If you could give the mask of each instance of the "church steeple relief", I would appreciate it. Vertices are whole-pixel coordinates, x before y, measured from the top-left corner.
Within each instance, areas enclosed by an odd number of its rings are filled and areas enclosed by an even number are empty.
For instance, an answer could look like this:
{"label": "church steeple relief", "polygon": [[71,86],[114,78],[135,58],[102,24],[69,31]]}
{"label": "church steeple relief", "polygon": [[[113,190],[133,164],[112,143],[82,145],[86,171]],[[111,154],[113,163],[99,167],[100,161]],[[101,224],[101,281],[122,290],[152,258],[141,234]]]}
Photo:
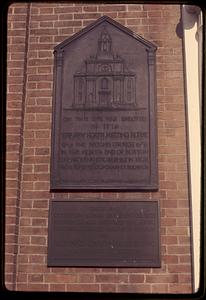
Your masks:
{"label": "church steeple relief", "polygon": [[112,41],[111,37],[107,31],[106,28],[106,26],[104,26],[103,31],[102,31],[98,40],[98,47],[97,56],[100,58],[106,59],[113,58],[112,49]]}

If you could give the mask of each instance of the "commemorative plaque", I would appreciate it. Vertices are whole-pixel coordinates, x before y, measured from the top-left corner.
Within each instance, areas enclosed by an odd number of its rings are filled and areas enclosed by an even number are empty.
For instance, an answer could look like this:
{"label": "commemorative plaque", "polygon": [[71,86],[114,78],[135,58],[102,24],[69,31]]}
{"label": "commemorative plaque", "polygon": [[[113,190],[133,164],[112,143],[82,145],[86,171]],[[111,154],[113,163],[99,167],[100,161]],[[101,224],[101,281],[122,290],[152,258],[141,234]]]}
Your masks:
{"label": "commemorative plaque", "polygon": [[55,267],[61,266],[90,267],[161,267],[160,259],[159,216],[158,201],[133,201],[129,202],[111,201],[90,201],[86,202],[78,201],[71,201],[53,200],[50,204],[49,226],[48,247],[48,267]]}
{"label": "commemorative plaque", "polygon": [[155,54],[156,48],[152,43],[147,41],[108,17],[104,16],[70,38],[55,47],[53,112],[52,145],[51,172],[51,189],[122,189],[153,190],[157,189],[157,160],[156,137],[155,82]]}

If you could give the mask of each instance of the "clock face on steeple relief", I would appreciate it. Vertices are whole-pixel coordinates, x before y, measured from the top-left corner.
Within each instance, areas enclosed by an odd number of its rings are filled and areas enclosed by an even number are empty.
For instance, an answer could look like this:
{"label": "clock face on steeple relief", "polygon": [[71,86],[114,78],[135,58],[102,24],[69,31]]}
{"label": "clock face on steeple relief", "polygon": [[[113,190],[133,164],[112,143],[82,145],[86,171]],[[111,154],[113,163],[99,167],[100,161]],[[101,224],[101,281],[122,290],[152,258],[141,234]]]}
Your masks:
{"label": "clock face on steeple relief", "polygon": [[98,20],[59,45],[55,49],[54,98],[51,176],[51,189],[135,189],[140,190],[157,189],[156,131],[155,112],[155,46],[108,17],[103,17]]}

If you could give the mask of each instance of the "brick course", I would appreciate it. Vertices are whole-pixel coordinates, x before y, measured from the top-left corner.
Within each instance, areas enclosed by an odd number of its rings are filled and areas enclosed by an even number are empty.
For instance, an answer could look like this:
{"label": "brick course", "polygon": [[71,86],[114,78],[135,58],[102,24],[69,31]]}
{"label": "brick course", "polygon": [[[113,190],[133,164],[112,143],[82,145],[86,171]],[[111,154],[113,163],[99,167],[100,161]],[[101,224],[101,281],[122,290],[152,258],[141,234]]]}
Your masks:
{"label": "brick course", "polygon": [[[187,169],[183,75],[182,42],[177,36],[175,30],[180,18],[180,7],[176,5],[132,4],[96,4],[92,5],[65,3],[37,3],[10,5],[8,16],[8,70],[7,115],[6,220],[6,288],[18,290],[109,292],[186,293],[191,291],[191,267],[189,209],[187,178]],[[50,191],[50,161],[53,65],[53,47],[103,15],[108,15],[146,39],[154,43],[158,46],[156,67],[157,81],[158,162],[159,168],[159,191],[146,193],[130,192],[61,193],[61,197],[70,200],[79,199],[83,201],[90,199],[119,200],[158,199],[160,204],[161,226],[161,245],[162,265],[161,269],[143,268],[47,268],[47,237],[49,200],[55,196]]]}

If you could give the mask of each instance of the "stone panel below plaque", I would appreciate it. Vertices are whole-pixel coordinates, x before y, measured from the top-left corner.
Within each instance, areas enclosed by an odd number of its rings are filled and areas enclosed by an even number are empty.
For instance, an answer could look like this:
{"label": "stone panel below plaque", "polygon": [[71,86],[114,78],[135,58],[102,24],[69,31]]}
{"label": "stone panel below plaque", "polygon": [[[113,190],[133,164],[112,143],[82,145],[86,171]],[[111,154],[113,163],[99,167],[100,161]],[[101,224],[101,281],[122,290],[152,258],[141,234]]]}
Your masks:
{"label": "stone panel below plaque", "polygon": [[161,267],[160,256],[159,217],[158,201],[78,201],[52,200],[50,204],[49,221],[48,254],[48,266],[51,267],[111,267]]}

